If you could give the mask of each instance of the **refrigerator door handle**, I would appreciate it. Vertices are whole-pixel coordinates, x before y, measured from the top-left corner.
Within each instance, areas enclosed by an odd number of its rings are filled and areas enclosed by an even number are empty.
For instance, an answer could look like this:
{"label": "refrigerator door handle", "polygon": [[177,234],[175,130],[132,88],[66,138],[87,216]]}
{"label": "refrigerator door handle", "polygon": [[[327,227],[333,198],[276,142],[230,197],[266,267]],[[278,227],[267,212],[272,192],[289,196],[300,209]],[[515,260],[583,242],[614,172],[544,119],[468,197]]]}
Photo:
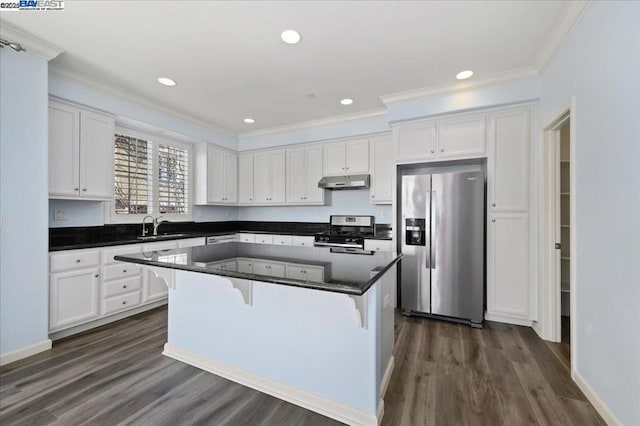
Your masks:
{"label": "refrigerator door handle", "polygon": [[434,219],[432,215],[433,209],[435,208],[434,204],[435,198],[434,199],[435,191],[427,191],[427,200],[426,213],[425,217],[428,218],[425,227],[428,232],[425,237],[426,255],[426,263],[425,265],[427,269],[435,269],[435,258],[434,247],[432,243],[433,236],[431,224]]}
{"label": "refrigerator door handle", "polygon": [[430,269],[436,269],[436,255],[438,227],[436,199],[436,191],[432,191],[430,200],[431,214],[430,244],[430,258],[431,256],[430,265]]}

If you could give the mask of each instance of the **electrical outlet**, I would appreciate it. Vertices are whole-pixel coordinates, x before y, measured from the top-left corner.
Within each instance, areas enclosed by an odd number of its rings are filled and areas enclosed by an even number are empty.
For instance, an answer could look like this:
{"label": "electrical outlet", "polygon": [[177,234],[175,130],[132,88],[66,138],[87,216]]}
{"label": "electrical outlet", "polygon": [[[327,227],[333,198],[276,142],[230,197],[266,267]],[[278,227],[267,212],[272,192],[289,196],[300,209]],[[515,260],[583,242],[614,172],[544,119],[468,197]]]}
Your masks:
{"label": "electrical outlet", "polygon": [[68,220],[68,215],[67,210],[57,209],[55,210],[54,211],[54,220]]}

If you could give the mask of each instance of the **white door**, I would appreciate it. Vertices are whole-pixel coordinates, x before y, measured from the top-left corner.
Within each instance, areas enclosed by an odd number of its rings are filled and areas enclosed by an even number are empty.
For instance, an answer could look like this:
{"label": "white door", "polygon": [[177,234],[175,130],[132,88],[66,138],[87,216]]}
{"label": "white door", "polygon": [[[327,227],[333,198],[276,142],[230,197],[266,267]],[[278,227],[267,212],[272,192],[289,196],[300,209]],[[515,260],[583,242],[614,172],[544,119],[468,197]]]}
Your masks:
{"label": "white door", "polygon": [[439,158],[451,158],[474,157],[486,155],[486,116],[483,114],[478,116],[469,116],[450,119],[441,121],[438,125],[438,138]]}
{"label": "white door", "polygon": [[425,122],[421,123],[399,126],[394,129],[394,135],[397,146],[397,160],[400,162],[412,162],[420,160],[428,161],[436,158],[436,126],[435,122]]}
{"label": "white door", "polygon": [[367,138],[363,140],[346,141],[346,174],[365,174],[369,172],[369,142]]}
{"label": "white door", "polygon": [[319,282],[323,282],[323,268],[317,267],[305,267],[304,270],[304,276],[306,281]]}
{"label": "white door", "polygon": [[238,265],[238,272],[245,273],[253,273],[254,269],[253,268],[253,261],[244,259],[239,259],[237,263]]}
{"label": "white door", "polygon": [[322,146],[314,146],[305,149],[305,162],[306,170],[305,183],[306,187],[305,192],[305,202],[314,203],[320,203],[324,202],[324,189],[318,188],[318,183],[323,176],[323,150]]}
{"label": "white door", "polygon": [[225,173],[224,182],[224,202],[229,203],[236,203],[238,191],[237,192],[238,178],[238,160],[236,156],[230,153],[224,153],[224,175]]}
{"label": "white door", "polygon": [[286,186],[287,184],[286,199],[287,203],[301,203],[305,202],[306,190],[306,184],[305,179],[306,175],[305,156],[305,149],[302,148],[287,150],[286,157],[287,165],[287,169]]}
{"label": "white door", "polygon": [[304,270],[301,266],[297,265],[286,265],[286,278],[300,280],[304,280]]}
{"label": "white door", "polygon": [[87,322],[97,318],[99,314],[98,308],[99,272],[98,268],[93,269],[75,270],[50,275],[50,318],[49,329],[54,330],[65,328]]}
{"label": "white door", "polygon": [[527,211],[528,207],[529,165],[529,110],[493,115],[490,120],[490,144],[491,154],[488,161],[489,173],[489,202],[491,211]]}
{"label": "white door", "polygon": [[80,184],[81,190],[80,195],[84,197],[107,199],[113,199],[114,195],[114,122],[112,118],[89,112],[83,111],[79,114],[81,119],[80,130]]}
{"label": "white door", "polygon": [[393,173],[395,172],[393,152],[393,144],[389,137],[384,139],[373,139],[371,142],[371,182],[370,195],[372,203],[387,204],[391,204],[392,200],[392,189]]}
{"label": "white door", "polygon": [[253,203],[254,183],[253,184],[254,174],[254,169],[253,154],[248,155],[240,155],[238,161],[238,202],[244,204]]}
{"label": "white door", "polygon": [[270,198],[269,202],[274,203],[284,203],[286,198],[286,159],[285,150],[280,151],[272,151],[270,154],[270,165],[271,185]]}
{"label": "white door", "polygon": [[49,194],[61,196],[78,196],[80,189],[79,179],[80,175],[79,166],[79,110],[65,105],[51,102],[49,108]]}
{"label": "white door", "polygon": [[270,157],[269,152],[254,153],[254,179],[253,183],[254,193],[254,199],[256,203],[268,203],[270,198],[270,189],[271,185],[270,170]]}
{"label": "white door", "polygon": [[223,201],[224,195],[224,153],[213,149],[208,149],[207,158],[207,202],[219,202]]}
{"label": "white door", "polygon": [[324,156],[323,173],[325,176],[340,175],[346,174],[346,153],[345,142],[335,142],[324,144],[323,149]]}
{"label": "white door", "polygon": [[530,315],[529,308],[529,230],[527,214],[497,214],[490,217],[488,229],[488,238],[489,242],[488,257],[487,312],[496,314],[529,319]]}

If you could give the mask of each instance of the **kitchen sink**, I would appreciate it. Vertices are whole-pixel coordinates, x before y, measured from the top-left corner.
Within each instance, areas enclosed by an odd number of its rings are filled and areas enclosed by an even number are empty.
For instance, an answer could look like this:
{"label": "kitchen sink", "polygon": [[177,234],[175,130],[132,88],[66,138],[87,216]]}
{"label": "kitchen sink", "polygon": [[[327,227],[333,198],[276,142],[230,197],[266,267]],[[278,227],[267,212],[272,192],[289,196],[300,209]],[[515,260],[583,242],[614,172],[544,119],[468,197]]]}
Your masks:
{"label": "kitchen sink", "polygon": [[165,234],[157,235],[145,236],[141,236],[137,237],[138,240],[145,241],[150,241],[165,240],[169,239],[186,237],[190,235],[191,234],[183,233],[175,233],[173,234]]}

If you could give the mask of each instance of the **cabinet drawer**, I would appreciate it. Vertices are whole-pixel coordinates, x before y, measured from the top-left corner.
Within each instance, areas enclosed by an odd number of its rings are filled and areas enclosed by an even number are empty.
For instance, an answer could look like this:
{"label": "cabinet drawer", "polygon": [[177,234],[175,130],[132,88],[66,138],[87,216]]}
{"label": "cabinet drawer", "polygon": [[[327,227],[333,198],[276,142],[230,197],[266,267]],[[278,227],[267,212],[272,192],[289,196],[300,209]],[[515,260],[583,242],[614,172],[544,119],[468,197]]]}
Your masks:
{"label": "cabinet drawer", "polygon": [[273,244],[278,245],[292,245],[292,236],[282,235],[274,235],[273,238]]}
{"label": "cabinet drawer", "polygon": [[127,263],[122,262],[122,263],[105,267],[104,270],[104,280],[107,281],[135,276],[141,274],[141,269],[138,265]]}
{"label": "cabinet drawer", "polygon": [[131,292],[135,290],[140,290],[142,283],[142,276],[137,276],[117,281],[109,282],[103,284],[102,298],[106,298],[120,294]]}
{"label": "cabinet drawer", "polygon": [[141,253],[141,245],[131,244],[132,245],[121,246],[113,248],[107,248],[103,249],[103,257],[102,261],[104,265],[121,264],[121,262],[114,260],[114,256],[128,254],[137,253]]}
{"label": "cabinet drawer", "polygon": [[180,240],[177,242],[178,248],[185,248],[204,245],[206,244],[206,239],[203,237],[199,238],[193,238]]}
{"label": "cabinet drawer", "polygon": [[171,241],[167,242],[160,242],[156,243],[146,244],[142,247],[142,252],[148,252],[164,250],[170,250],[175,249],[179,246],[178,245],[176,241]]}
{"label": "cabinet drawer", "polygon": [[264,234],[260,235],[260,234],[255,236],[255,243],[262,244],[273,244],[273,236],[271,235]]}
{"label": "cabinet drawer", "polygon": [[248,234],[240,233],[239,236],[239,240],[240,242],[253,243],[255,242],[255,237],[257,237],[253,234]]}
{"label": "cabinet drawer", "polygon": [[50,257],[50,272],[56,272],[65,270],[87,268],[97,266],[99,262],[99,251],[94,251],[76,252],[60,254],[52,254]]}
{"label": "cabinet drawer", "polygon": [[314,237],[310,236],[293,236],[292,239],[292,245],[294,246],[298,246],[313,247],[314,239]]}
{"label": "cabinet drawer", "polygon": [[365,240],[364,249],[370,251],[392,251],[392,241],[388,240]]}
{"label": "cabinet drawer", "polygon": [[103,300],[102,305],[102,315],[106,315],[131,308],[136,306],[140,304],[141,300],[141,296],[140,291],[136,291],[136,292],[124,294],[119,296],[116,296]]}

